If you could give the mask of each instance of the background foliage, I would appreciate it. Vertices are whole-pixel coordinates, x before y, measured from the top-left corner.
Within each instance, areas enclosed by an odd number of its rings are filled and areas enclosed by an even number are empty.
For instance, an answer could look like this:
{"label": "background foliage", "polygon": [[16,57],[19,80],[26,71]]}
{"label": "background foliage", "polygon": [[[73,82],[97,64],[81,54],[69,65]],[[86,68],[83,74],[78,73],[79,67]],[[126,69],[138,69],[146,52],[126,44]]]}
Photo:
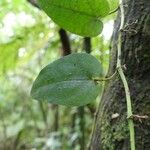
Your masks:
{"label": "background foliage", "polygon": [[[19,150],[24,149],[40,149],[44,150],[48,149],[57,150],[63,149],[64,150],[78,150],[87,145],[90,139],[90,134],[92,130],[92,126],[94,119],[94,115],[99,99],[94,103],[84,107],[84,111],[76,107],[72,108],[62,106],[58,106],[45,103],[40,103],[30,98],[29,94],[33,81],[41,69],[49,63],[61,57],[62,57],[62,44],[58,33],[59,27],[54,24],[47,15],[37,8],[33,6],[25,0],[1,0],[0,3],[0,67],[0,144],[0,150],[17,149]],[[103,74],[105,75],[107,71],[109,58],[109,42],[113,27],[114,13],[103,20],[104,24],[104,28],[102,34],[96,37],[91,39],[92,49],[91,54],[95,56],[102,64],[103,68]],[[72,52],[85,52],[86,50],[84,46],[84,38],[73,34],[67,33],[70,40]]]}

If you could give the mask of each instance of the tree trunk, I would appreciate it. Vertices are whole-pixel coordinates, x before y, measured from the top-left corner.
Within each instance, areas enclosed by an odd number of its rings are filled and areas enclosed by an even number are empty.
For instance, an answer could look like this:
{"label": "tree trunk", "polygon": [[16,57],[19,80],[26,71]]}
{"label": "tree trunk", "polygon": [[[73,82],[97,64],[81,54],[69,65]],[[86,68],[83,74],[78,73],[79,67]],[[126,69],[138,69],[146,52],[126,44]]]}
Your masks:
{"label": "tree trunk", "polygon": [[[134,119],[135,130],[136,146],[136,150],[150,150],[150,1],[148,0],[123,0],[124,4],[125,14],[125,20],[124,29],[120,32],[122,32],[122,58],[121,56],[122,64],[126,66],[126,68],[124,71],[128,81],[131,94],[132,104],[133,110],[133,114],[140,115],[145,115],[149,116],[149,118],[140,120],[138,119]],[[130,150],[130,145],[129,132],[127,120],[127,111],[125,95],[124,88],[122,83],[118,75],[113,79],[106,83],[104,91],[98,110],[96,117],[95,127],[92,138],[90,148],[92,150]],[[114,73],[116,68],[117,52],[117,44],[120,22],[120,13],[118,12],[117,18],[115,22],[114,28],[114,32],[112,38],[111,48],[110,53],[110,64],[109,68],[108,75],[109,76]]]}

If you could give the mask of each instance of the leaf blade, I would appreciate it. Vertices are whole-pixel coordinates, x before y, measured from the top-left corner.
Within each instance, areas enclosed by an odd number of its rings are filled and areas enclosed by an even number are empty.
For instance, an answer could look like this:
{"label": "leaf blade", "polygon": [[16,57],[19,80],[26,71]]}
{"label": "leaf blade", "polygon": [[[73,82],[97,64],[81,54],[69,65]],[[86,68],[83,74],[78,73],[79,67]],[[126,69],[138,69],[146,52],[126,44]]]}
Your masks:
{"label": "leaf blade", "polygon": [[55,22],[60,26],[65,29],[73,33],[83,36],[89,36],[91,37],[96,36],[102,31],[103,25],[103,24],[100,19],[101,18],[105,16],[109,13],[109,4],[107,0],[81,0],[75,0],[77,1],[71,0],[68,3],[68,0],[47,0],[49,1],[43,0],[39,0],[39,3],[41,7],[52,19]]}
{"label": "leaf blade", "polygon": [[101,86],[91,79],[94,77],[101,76],[102,76],[102,69],[100,63],[92,56],[88,54],[82,53],[80,54],[74,54],[66,56],[65,57],[60,59],[45,67],[40,73],[33,85],[31,92],[31,96],[36,99],[41,100],[45,99],[46,100],[51,103],[69,106],[81,106],[89,103],[94,100],[95,100],[99,93]]}

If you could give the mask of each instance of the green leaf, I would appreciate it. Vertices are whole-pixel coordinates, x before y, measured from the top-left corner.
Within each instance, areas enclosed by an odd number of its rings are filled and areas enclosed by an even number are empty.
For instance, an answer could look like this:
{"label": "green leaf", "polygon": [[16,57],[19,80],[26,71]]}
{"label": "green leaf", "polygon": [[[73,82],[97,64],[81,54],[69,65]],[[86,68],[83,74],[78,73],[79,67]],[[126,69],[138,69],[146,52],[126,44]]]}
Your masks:
{"label": "green leaf", "polygon": [[110,12],[114,11],[115,10],[119,7],[119,0],[108,0],[110,8]]}
{"label": "green leaf", "polygon": [[72,54],[59,59],[50,64],[43,69],[38,76],[34,83],[31,91],[31,95],[34,99],[41,100],[46,100],[51,103],[69,106],[80,106],[85,105],[95,100],[98,95],[100,91],[101,86],[94,81],[93,78],[100,77],[102,76],[102,70],[101,65],[97,59],[91,55],[84,53],[80,53],[78,54]]}
{"label": "green leaf", "polygon": [[105,16],[109,13],[109,4],[107,0],[38,0],[41,7],[52,19],[53,21],[63,28],[73,33],[83,36],[87,36],[91,37],[96,36],[102,31],[103,25],[103,24],[100,19]]}

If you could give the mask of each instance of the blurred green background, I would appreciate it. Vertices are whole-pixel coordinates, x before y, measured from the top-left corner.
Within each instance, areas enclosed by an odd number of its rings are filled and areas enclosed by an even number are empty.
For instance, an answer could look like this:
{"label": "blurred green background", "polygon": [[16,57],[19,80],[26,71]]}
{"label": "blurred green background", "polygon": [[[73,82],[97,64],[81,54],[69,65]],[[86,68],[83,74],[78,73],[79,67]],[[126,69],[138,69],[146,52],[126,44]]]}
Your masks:
{"label": "blurred green background", "polygon": [[[59,33],[60,28],[43,12],[25,0],[0,0],[0,150],[68,150],[82,150],[86,148],[90,140],[90,138],[94,121],[94,117],[100,98],[98,97],[96,102],[88,105],[83,108],[70,108],[62,106],[58,106],[36,101],[30,98],[30,90],[33,82],[41,69],[49,63],[61,57],[63,52],[62,44]],[[115,16],[114,14],[109,16],[104,20],[104,28],[102,33],[97,37],[90,39],[91,49],[90,47],[91,54],[95,56],[103,65],[103,74],[105,75],[107,72],[109,61],[109,48],[110,40],[113,29],[113,23]],[[72,53],[79,52],[86,52],[85,43],[85,38],[69,33],[67,33],[70,42]]]}

